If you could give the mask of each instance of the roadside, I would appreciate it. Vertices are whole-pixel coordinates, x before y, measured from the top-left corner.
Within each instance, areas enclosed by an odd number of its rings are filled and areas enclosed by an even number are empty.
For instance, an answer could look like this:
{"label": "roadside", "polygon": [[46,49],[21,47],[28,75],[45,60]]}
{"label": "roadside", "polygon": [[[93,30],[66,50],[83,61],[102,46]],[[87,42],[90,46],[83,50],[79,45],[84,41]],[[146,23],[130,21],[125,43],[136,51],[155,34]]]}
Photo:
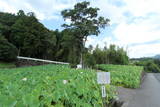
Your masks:
{"label": "roadside", "polygon": [[[127,106],[129,102],[129,100],[130,102],[135,94],[136,94],[135,89],[126,88],[122,87],[117,87],[118,97],[118,102],[122,102],[123,103],[122,107],[127,107]],[[118,107],[119,107],[119,106],[118,105]]]}
{"label": "roadside", "polygon": [[144,79],[144,80],[140,88],[136,89],[131,89],[121,88],[123,87],[118,88],[119,96],[120,100],[124,101],[123,107],[160,107],[160,101],[159,103],[160,96],[159,92],[160,88],[160,74],[147,73],[145,78]]}

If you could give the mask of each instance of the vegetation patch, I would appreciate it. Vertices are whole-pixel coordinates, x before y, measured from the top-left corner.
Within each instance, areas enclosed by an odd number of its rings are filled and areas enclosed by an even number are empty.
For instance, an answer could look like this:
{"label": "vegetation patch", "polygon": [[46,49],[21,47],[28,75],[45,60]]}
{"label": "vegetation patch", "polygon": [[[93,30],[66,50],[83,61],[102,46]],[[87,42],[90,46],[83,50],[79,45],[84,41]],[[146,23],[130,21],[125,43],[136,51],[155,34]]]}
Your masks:
{"label": "vegetation patch", "polygon": [[101,65],[97,65],[98,69],[109,72],[111,72],[111,84],[113,85],[122,86],[128,88],[138,88],[140,86],[141,76],[143,69],[144,68],[140,66],[136,66],[122,65],[113,65],[99,64]]}
{"label": "vegetation patch", "polygon": [[159,59],[147,58],[142,58],[138,59],[136,61],[132,60],[133,64],[140,66],[144,66],[144,71],[146,72],[159,73],[160,73],[160,60]]}
{"label": "vegetation patch", "polygon": [[[62,107],[100,107],[102,106],[101,89],[96,80],[96,72],[92,70],[78,70],[69,68],[69,66],[61,65],[44,65],[46,66],[41,66],[27,67],[11,69],[1,69],[0,72],[0,106],[15,106],[19,107],[28,106],[44,106],[49,107],[47,106]],[[108,102],[115,97],[115,91],[113,87],[109,85],[107,87],[106,85],[108,95],[106,101]]]}
{"label": "vegetation patch", "polygon": [[15,68],[17,66],[13,63],[1,62],[0,63],[0,69],[9,68]]}

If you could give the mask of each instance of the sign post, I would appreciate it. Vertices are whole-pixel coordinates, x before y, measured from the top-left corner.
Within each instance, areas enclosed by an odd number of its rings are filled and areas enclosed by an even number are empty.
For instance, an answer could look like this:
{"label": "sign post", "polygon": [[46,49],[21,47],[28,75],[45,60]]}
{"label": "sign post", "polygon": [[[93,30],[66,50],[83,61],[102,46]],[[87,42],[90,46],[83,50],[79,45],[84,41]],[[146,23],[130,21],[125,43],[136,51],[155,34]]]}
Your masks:
{"label": "sign post", "polygon": [[105,84],[110,84],[110,72],[97,72],[97,80],[98,84],[101,84],[102,98],[103,102],[103,106],[106,107],[106,103],[105,102],[107,101],[105,101],[107,94],[106,93]]}

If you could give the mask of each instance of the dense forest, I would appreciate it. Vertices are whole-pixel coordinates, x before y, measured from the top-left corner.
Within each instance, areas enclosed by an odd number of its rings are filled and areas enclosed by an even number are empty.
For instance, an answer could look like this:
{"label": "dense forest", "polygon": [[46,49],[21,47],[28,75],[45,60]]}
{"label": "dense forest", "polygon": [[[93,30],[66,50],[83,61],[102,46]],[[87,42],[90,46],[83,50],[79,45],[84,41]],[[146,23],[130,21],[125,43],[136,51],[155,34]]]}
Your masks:
{"label": "dense forest", "polygon": [[50,30],[43,25],[35,16],[33,12],[26,13],[22,10],[15,14],[0,12],[0,61],[6,61],[10,62],[16,60],[16,56],[22,56],[38,58],[45,59],[60,61],[68,62],[75,65],[81,62],[88,66],[88,67],[93,66],[96,64],[128,64],[129,59],[125,50],[124,49],[114,45],[106,46],[102,49],[97,46],[94,48],[91,44],[88,48],[84,47],[88,36],[95,35],[99,36],[100,29],[104,28],[109,25],[109,19],[99,16],[98,15],[98,8],[89,7],[90,3],[88,2],[82,2],[75,5],[73,9],[68,9],[61,12],[62,17],[63,16],[64,20],[68,19],[72,22],[69,24],[64,23],[62,26],[65,28],[62,31],[58,30]]}

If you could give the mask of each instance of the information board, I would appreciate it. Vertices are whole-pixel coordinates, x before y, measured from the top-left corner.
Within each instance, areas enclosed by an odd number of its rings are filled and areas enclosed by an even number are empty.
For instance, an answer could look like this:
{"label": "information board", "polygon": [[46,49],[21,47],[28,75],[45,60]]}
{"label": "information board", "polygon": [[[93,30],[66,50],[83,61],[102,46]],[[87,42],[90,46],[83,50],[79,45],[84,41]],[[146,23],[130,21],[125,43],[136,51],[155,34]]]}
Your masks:
{"label": "information board", "polygon": [[82,67],[81,63],[80,65],[79,63],[77,66],[77,69],[81,69]]}
{"label": "information board", "polygon": [[110,84],[110,72],[97,72],[97,80],[98,84]]}

